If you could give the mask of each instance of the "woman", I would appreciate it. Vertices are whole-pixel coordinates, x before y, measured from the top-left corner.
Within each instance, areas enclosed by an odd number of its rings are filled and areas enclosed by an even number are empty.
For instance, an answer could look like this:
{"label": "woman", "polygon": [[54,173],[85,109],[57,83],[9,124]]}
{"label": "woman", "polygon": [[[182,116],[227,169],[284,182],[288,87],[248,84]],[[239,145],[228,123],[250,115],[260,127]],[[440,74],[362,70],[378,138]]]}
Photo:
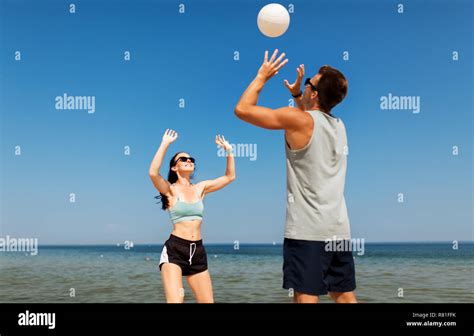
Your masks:
{"label": "woman", "polygon": [[216,144],[224,148],[227,154],[227,166],[225,175],[215,179],[204,181],[194,184],[189,181],[195,169],[195,161],[187,152],[179,152],[171,158],[167,181],[159,173],[165,154],[170,144],[176,140],[178,135],[175,131],[167,129],[163,137],[162,142],[151,164],[149,174],[154,186],[159,190],[163,210],[169,211],[173,227],[172,233],[164,245],[159,264],[167,303],[182,303],[184,299],[182,276],[187,276],[187,281],[195,296],[198,303],[213,303],[213,294],[211,280],[207,265],[207,258],[201,237],[201,225],[203,213],[203,198],[208,194],[223,188],[235,179],[235,166],[231,145],[221,136],[216,136]]}

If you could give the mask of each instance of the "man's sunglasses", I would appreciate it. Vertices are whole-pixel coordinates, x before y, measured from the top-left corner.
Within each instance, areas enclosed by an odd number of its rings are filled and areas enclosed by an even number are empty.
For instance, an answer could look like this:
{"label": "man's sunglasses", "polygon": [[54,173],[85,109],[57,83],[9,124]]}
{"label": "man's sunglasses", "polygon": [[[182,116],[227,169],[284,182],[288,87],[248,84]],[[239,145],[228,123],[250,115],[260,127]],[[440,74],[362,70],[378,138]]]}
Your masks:
{"label": "man's sunglasses", "polygon": [[179,162],[187,162],[188,160],[192,163],[195,163],[195,159],[192,157],[179,157],[177,160],[176,158],[175,165]]}
{"label": "man's sunglasses", "polygon": [[307,78],[305,81],[305,86],[310,85],[312,90],[315,91],[317,91],[317,87],[312,84],[310,80],[311,80],[311,78]]}

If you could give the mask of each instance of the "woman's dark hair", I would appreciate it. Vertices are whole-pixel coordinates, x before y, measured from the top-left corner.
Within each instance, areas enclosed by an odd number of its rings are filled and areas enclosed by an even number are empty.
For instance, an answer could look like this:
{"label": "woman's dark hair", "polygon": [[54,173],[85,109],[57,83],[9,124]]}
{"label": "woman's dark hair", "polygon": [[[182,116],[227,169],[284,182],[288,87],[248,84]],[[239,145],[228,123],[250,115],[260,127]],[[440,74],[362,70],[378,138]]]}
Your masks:
{"label": "woman's dark hair", "polygon": [[322,75],[321,76],[317,84],[318,97],[319,103],[320,108],[325,112],[330,112],[332,108],[341,102],[345,97],[347,95],[348,85],[347,81],[343,74],[338,70],[327,65],[320,68],[318,73]]}
{"label": "woman's dark hair", "polygon": [[[169,166],[168,178],[167,179],[170,184],[171,184],[175,183],[178,179],[177,173],[170,168],[174,167],[176,164],[176,159],[179,154],[183,153],[185,152],[180,151],[173,155],[173,156],[170,161]],[[157,197],[156,195],[155,198],[160,200],[162,204],[162,209],[165,210],[169,207],[169,201],[167,196],[163,194],[160,193]],[[193,176],[190,177],[193,178]]]}

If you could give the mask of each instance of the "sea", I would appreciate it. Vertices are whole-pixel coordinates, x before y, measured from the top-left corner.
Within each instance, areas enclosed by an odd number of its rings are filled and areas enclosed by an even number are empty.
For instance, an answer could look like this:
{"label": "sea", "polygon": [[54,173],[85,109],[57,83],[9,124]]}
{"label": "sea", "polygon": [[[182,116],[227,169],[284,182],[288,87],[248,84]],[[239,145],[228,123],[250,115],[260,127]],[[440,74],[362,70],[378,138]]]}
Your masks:
{"label": "sea", "polygon": [[[0,303],[164,303],[165,299],[158,265],[162,245],[137,245],[131,246],[118,245],[40,246],[37,255],[26,252],[0,252]],[[474,242],[461,242],[455,249],[452,242],[431,243],[366,243],[362,255],[354,251],[357,284],[356,293],[358,301],[362,303],[474,303]],[[237,249],[234,244],[210,244],[206,246],[210,274],[212,278],[215,301],[223,303],[292,303],[293,293],[282,288],[282,244],[240,244]],[[192,291],[184,280],[185,302],[195,303]],[[332,302],[328,296],[321,296],[320,301],[324,303]]]}

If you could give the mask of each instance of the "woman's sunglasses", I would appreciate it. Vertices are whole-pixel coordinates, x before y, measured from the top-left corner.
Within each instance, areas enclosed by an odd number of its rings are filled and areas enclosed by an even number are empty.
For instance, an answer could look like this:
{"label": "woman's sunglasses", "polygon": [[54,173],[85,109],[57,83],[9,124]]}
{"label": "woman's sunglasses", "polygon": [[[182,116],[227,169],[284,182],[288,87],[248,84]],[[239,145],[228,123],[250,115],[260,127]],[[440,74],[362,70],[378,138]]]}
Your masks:
{"label": "woman's sunglasses", "polygon": [[305,81],[305,86],[310,85],[313,91],[317,91],[317,87],[312,84],[310,80],[311,80],[311,78],[307,78]]}
{"label": "woman's sunglasses", "polygon": [[176,158],[175,165],[179,162],[187,162],[188,160],[192,163],[195,163],[195,159],[192,157],[179,157],[177,160]]}

